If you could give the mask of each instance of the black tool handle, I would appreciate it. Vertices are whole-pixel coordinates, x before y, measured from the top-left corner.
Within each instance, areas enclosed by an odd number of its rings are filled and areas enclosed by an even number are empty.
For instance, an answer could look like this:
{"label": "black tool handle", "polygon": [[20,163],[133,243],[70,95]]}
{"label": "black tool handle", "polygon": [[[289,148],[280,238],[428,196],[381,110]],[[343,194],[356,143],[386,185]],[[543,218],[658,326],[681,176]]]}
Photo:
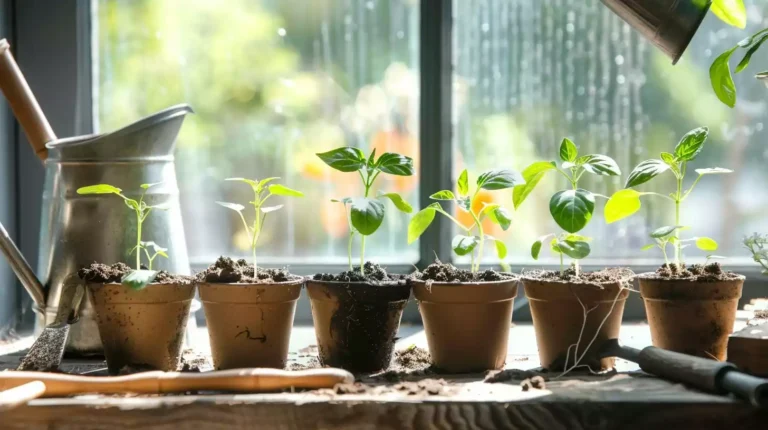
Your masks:
{"label": "black tool handle", "polygon": [[726,389],[722,384],[723,377],[732,370],[736,369],[736,366],[730,363],[713,360],[670,351],[651,346],[645,348],[640,352],[638,363],[642,370],[657,376],[689,385],[705,391],[722,394],[727,393]]}
{"label": "black tool handle", "polygon": [[755,406],[762,407],[768,407],[768,379],[759,378],[742,372],[730,370],[725,372],[722,379],[722,387],[727,391],[747,400]]}

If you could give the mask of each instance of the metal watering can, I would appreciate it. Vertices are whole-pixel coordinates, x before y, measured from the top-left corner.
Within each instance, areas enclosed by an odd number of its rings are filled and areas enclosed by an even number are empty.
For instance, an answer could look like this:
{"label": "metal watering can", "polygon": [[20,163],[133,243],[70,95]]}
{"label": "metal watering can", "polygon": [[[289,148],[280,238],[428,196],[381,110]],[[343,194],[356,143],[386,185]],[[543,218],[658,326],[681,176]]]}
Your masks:
{"label": "metal watering can", "polygon": [[[79,195],[75,192],[79,187],[101,183],[107,183],[121,188],[126,196],[137,200],[143,191],[140,184],[163,182],[147,190],[145,201],[152,205],[165,203],[170,209],[153,211],[143,224],[143,240],[151,240],[168,249],[169,259],[155,259],[157,268],[180,274],[189,274],[190,270],[180,209],[173,154],[177,135],[185,117],[192,109],[187,105],[177,105],[161,111],[111,133],[57,139],[12,56],[7,42],[4,38],[0,42],[0,86],[36,153],[46,165],[39,247],[38,275],[43,286],[35,282],[23,282],[33,299],[37,332],[53,321],[57,311],[65,277],[93,262],[110,263],[136,261],[128,255],[136,240],[135,216],[118,196]],[[88,296],[80,307],[80,320],[71,327],[66,351],[78,354],[102,354],[102,345],[91,302]]]}

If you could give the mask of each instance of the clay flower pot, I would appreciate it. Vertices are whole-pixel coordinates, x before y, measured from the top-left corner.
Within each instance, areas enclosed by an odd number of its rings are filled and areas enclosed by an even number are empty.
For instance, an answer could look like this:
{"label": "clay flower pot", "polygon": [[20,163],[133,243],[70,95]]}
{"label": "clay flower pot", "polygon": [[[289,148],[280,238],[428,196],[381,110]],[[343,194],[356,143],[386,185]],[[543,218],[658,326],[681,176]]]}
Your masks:
{"label": "clay flower pot", "polygon": [[267,284],[225,283],[215,283],[199,282],[198,287],[206,316],[213,361],[216,369],[229,369],[255,367],[284,368],[286,363],[292,326],[297,302],[304,282],[303,278],[296,276],[297,280]]}
{"label": "clay flower pot", "polygon": [[411,280],[414,295],[418,302],[433,364],[443,371],[451,373],[465,373],[502,368],[505,363],[514,302],[518,289],[518,279],[489,282],[461,283],[446,283]]}
{"label": "clay flower pot", "polygon": [[722,361],[726,359],[728,337],[733,331],[738,302],[742,294],[744,277],[740,276],[733,279],[705,282],[686,279],[667,279],[658,277],[654,272],[638,275],[640,293],[643,298],[650,328],[653,345],[668,350]]}
{"label": "clay flower pot", "polygon": [[309,280],[307,286],[318,344],[320,362],[324,365],[360,372],[375,372],[389,367],[403,310],[409,298],[411,287],[404,281],[374,283],[360,282],[341,282]]}
{"label": "clay flower pot", "polygon": [[109,371],[112,375],[118,373],[125,366],[145,367],[166,371],[176,371],[179,364],[182,346],[189,314],[190,305],[195,293],[195,286],[191,282],[182,284],[169,284],[153,283],[138,291],[117,283],[100,284],[88,283],[88,289],[92,298]]}
{"label": "clay flower pot", "polygon": [[[550,370],[561,371],[574,365],[576,353],[584,358],[578,363],[588,365],[592,371],[608,370],[614,367],[615,358],[596,358],[596,351],[607,339],[618,338],[625,304],[630,291],[626,288],[633,275],[631,271],[627,270],[626,279],[598,284],[573,283],[555,279],[543,279],[523,275],[521,279],[530,305],[541,365]],[[589,311],[584,325],[584,313],[579,298]],[[578,342],[581,332],[581,340],[578,351],[573,346]],[[594,336],[594,342],[586,349]]]}

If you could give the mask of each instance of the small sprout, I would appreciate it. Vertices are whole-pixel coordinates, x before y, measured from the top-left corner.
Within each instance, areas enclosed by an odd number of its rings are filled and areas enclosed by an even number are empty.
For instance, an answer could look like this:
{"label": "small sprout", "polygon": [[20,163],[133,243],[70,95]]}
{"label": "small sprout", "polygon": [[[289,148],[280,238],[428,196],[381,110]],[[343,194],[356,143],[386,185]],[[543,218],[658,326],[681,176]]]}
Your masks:
{"label": "small sprout", "polygon": [[443,190],[430,195],[431,199],[439,201],[452,201],[456,203],[460,210],[467,212],[472,216],[473,224],[468,228],[443,209],[439,202],[432,203],[413,216],[408,226],[408,244],[412,243],[420,237],[433,221],[436,213],[440,213],[455,223],[463,233],[453,237],[452,248],[458,256],[471,255],[471,271],[477,272],[481,265],[484,244],[487,239],[495,244],[496,253],[499,259],[504,259],[507,254],[507,247],[501,240],[484,233],[482,225],[482,221],[487,218],[499,226],[505,231],[510,227],[512,221],[511,214],[507,209],[498,204],[488,204],[476,212],[472,210],[471,203],[481,189],[492,190],[510,189],[525,182],[520,174],[511,170],[494,170],[483,173],[477,178],[477,187],[474,193],[470,195],[469,178],[468,172],[464,169],[457,180],[456,194],[450,190]]}
{"label": "small sprout", "polygon": [[227,178],[226,181],[231,181],[242,182],[250,185],[254,193],[254,200],[250,202],[255,211],[253,226],[249,226],[243,214],[245,207],[240,204],[216,201],[217,204],[237,212],[243,224],[245,231],[249,236],[254,268],[254,275],[257,271],[256,246],[266,218],[267,214],[274,212],[282,208],[284,205],[279,205],[267,207],[262,206],[271,196],[302,197],[305,195],[301,192],[287,187],[280,184],[271,184],[271,182],[278,180],[278,177],[271,177],[259,181],[243,178]]}
{"label": "small sprout", "polygon": [[379,193],[376,199],[370,197],[371,189],[377,177],[382,173],[400,176],[410,176],[414,175],[413,160],[409,157],[394,153],[384,153],[377,160],[375,150],[367,157],[360,149],[352,147],[342,147],[323,153],[316,154],[322,161],[332,168],[342,172],[358,172],[365,190],[363,198],[350,198],[334,199],[330,201],[343,204],[350,230],[348,241],[348,256],[349,268],[353,271],[352,260],[352,242],[355,234],[359,234],[361,238],[360,259],[360,273],[364,276],[365,250],[365,239],[377,231],[383,221],[385,213],[385,208],[381,200],[390,200],[399,211],[406,213],[412,213],[412,207],[403,197],[396,193]]}
{"label": "small sprout", "polygon": [[768,276],[768,235],[755,233],[750,236],[745,237],[743,241],[744,246],[749,250],[752,255],[754,261],[760,265],[763,269],[762,273]]}

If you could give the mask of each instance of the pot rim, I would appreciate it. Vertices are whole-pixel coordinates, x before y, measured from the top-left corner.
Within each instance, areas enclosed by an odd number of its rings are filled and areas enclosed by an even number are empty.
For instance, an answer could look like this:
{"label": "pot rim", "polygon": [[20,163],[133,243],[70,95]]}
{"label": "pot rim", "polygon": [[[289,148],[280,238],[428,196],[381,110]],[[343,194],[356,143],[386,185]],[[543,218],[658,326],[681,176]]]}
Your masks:
{"label": "pot rim", "polygon": [[356,287],[383,287],[404,286],[408,286],[408,280],[404,279],[393,281],[380,281],[374,282],[354,281],[350,282],[342,281],[329,281],[315,280],[310,277],[306,281],[307,284],[312,283],[323,285],[344,285]]}
{"label": "pot rim", "polygon": [[638,276],[632,272],[632,275],[628,275],[625,277],[615,280],[600,282],[576,282],[554,279],[543,279],[530,277],[523,274],[521,274],[519,279],[522,284],[526,281],[563,285],[572,285],[578,287],[594,287],[601,288],[606,285],[620,284],[633,281]]}
{"label": "pot rim", "polygon": [[[434,281],[429,284],[432,287],[436,286],[443,287],[481,286],[490,286],[506,284],[512,282],[519,283],[521,280],[520,276],[512,274],[512,278],[508,279],[493,281],[460,282],[436,282]],[[414,286],[419,286],[426,285],[429,280],[423,280],[409,279],[408,281]]]}
{"label": "pot rim", "polygon": [[[140,291],[153,286],[194,286],[196,285],[194,281],[190,281],[189,283],[174,282],[170,283],[162,283],[156,282],[148,283],[145,287],[140,290],[133,290],[136,291]],[[87,286],[123,286],[130,289],[128,286],[121,283],[115,282],[102,283],[100,282],[85,282],[84,285]]]}
{"label": "pot rim", "polygon": [[639,280],[643,279],[656,281],[663,282],[684,282],[706,284],[717,282],[726,282],[745,281],[747,276],[736,273],[734,273],[737,277],[729,279],[724,279],[712,281],[704,281],[696,279],[690,278],[670,278],[658,277],[655,272],[643,272],[645,273],[636,274],[634,278]]}
{"label": "pot rim", "polygon": [[196,281],[192,282],[197,286],[204,285],[220,286],[243,287],[263,287],[286,286],[303,285],[308,281],[308,277],[297,275],[293,275],[300,278],[290,281],[277,282],[267,283],[245,283],[241,282],[233,283],[207,282],[209,281]]}

